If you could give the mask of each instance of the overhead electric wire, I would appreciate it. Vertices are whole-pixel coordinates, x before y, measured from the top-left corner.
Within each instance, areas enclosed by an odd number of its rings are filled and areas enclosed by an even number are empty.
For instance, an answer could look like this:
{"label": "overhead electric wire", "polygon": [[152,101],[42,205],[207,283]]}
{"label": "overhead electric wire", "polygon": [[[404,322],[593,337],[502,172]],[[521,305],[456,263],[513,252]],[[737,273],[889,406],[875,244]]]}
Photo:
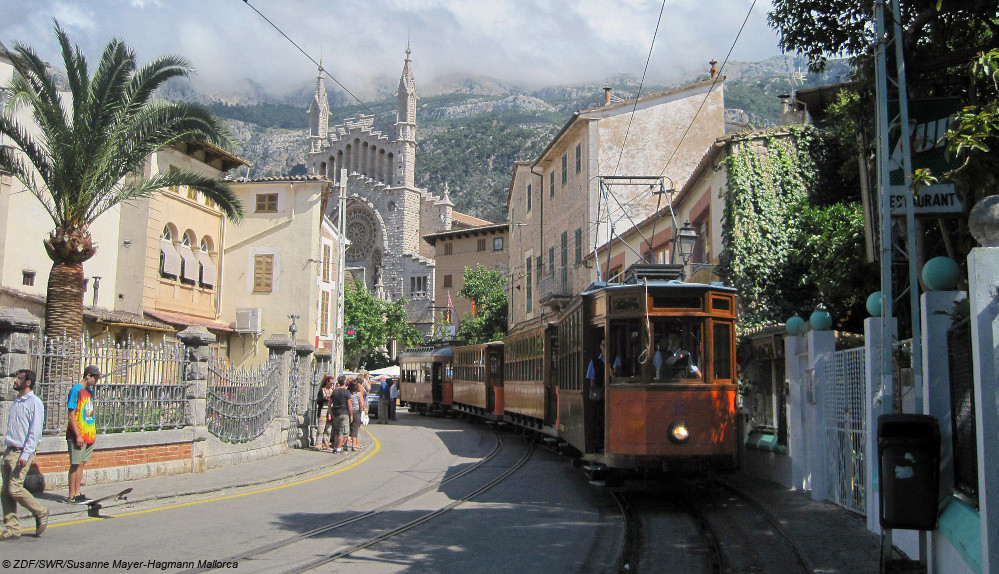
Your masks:
{"label": "overhead electric wire", "polygon": [[638,90],[628,124],[617,163],[614,170],[613,175],[616,175],[621,162],[626,145],[637,106],[641,95],[644,82],[650,62],[655,42],[657,36],[665,6],[667,0],[663,0],[652,40],[650,44],[649,52]]}
{"label": "overhead electric wire", "polygon": [[356,101],[375,118],[380,122],[385,125],[388,130],[394,130],[393,126],[383,119],[363,102],[338,80],[324,67],[318,62],[301,47],[272,21],[257,9],[247,0],[241,0],[286,39],[308,59],[317,66],[319,70],[327,76]]}
{"label": "overhead electric wire", "polygon": [[683,141],[693,126],[706,101],[722,77],[724,69],[746,25],[755,5],[757,0],[753,1],[736,36],[732,43],[720,69],[714,79],[711,86],[705,95],[701,103],[681,137],[660,173],[660,175],[665,174],[666,170],[682,144]]}

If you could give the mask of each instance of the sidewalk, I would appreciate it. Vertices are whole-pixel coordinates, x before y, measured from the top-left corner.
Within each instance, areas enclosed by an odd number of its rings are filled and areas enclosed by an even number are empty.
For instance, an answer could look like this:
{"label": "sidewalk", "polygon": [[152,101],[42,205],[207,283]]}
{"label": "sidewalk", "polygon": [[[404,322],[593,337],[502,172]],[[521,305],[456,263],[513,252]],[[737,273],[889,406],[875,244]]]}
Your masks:
{"label": "sidewalk", "polygon": [[866,529],[866,519],[828,501],[813,501],[808,492],[789,490],[771,482],[736,473],[720,480],[752,501],[785,536],[794,541],[798,552],[811,572],[834,573],[875,573],[879,572],[880,537]]}

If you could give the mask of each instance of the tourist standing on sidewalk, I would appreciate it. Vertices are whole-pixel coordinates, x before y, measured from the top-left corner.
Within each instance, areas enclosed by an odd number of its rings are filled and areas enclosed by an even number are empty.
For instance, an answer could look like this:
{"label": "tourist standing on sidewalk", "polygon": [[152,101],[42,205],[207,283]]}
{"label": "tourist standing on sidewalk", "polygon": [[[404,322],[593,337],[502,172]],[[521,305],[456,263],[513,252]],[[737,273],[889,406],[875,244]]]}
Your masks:
{"label": "tourist standing on sidewalk", "polygon": [[13,389],[18,393],[9,409],[4,445],[2,464],[2,490],[0,496],[4,518],[4,530],[0,534],[1,541],[20,537],[20,527],[17,515],[17,508],[19,504],[29,510],[35,518],[36,524],[35,536],[40,536],[46,528],[49,515],[49,511],[34,498],[24,487],[24,482],[28,473],[43,431],[44,406],[41,400],[33,394],[36,376],[33,371],[22,369],[14,374]]}
{"label": "tourist standing on sidewalk", "polygon": [[390,385],[385,375],[381,375],[380,379],[378,408],[378,420],[379,424],[387,424],[389,417],[389,404],[391,400],[391,396]]}
{"label": "tourist standing on sidewalk", "polygon": [[398,381],[396,378],[391,379],[390,392],[390,398],[388,414],[389,420],[396,420],[396,409],[397,401],[399,396]]}
{"label": "tourist standing on sidewalk", "polygon": [[348,441],[351,451],[355,451],[361,447],[358,440],[359,429],[362,423],[362,398],[363,388],[361,382],[356,380],[348,385],[348,389],[351,393],[351,416],[350,429]]}
{"label": "tourist standing on sidewalk", "polygon": [[317,404],[317,426],[321,425],[322,431],[320,437],[320,449],[325,450],[331,450],[329,434],[332,428],[332,422],[329,416],[329,402],[334,386],[335,378],[330,374],[326,374],[321,381],[320,388],[316,398]]}
{"label": "tourist standing on sidewalk", "polygon": [[91,365],[85,368],[81,382],[72,386],[67,400],[68,422],[66,434],[70,465],[68,475],[69,502],[78,503],[86,503],[89,499],[80,491],[85,463],[92,457],[96,437],[96,428],[92,397],[90,391],[101,377],[101,372],[97,366]]}
{"label": "tourist standing on sidewalk", "polygon": [[333,432],[335,433],[334,448],[335,453],[343,452],[344,445],[350,431],[351,407],[351,394],[346,385],[346,379],[342,374],[338,379],[336,387],[331,394],[329,409],[333,422]]}

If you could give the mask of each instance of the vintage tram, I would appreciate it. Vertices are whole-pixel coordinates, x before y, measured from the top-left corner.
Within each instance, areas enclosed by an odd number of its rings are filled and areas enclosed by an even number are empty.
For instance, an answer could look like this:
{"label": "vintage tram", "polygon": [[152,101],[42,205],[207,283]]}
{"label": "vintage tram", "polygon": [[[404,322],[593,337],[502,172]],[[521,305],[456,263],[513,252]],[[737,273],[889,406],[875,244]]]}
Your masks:
{"label": "vintage tram", "polygon": [[557,426],[559,438],[570,444],[593,469],[698,468],[733,469],[739,465],[739,431],[736,411],[735,334],[735,290],[728,287],[670,281],[599,286],[577,296],[560,315],[557,326]]}
{"label": "vintage tram", "polygon": [[740,429],[736,409],[735,329],[736,313],[735,290],[721,285],[649,280],[622,284],[595,284],[572,300],[559,314],[520,325],[501,341],[454,347],[421,347],[404,352],[400,359],[402,375],[401,398],[419,413],[454,409],[488,420],[518,425],[558,441],[563,451],[582,459],[591,475],[623,470],[730,470],[738,467]]}
{"label": "vintage tram", "polygon": [[402,404],[408,406],[409,410],[423,414],[444,411],[450,408],[452,402],[453,358],[453,349],[448,346],[425,346],[412,348],[400,353],[400,371],[399,398]]}

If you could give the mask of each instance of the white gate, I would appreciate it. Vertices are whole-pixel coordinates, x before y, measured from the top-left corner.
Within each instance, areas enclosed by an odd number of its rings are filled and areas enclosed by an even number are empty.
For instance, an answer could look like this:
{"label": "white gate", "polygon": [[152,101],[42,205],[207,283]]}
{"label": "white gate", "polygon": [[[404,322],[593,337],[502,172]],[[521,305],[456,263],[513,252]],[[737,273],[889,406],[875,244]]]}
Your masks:
{"label": "white gate", "polygon": [[826,417],[830,475],[829,480],[829,499],[854,513],[865,514],[866,503],[865,476],[865,441],[868,430],[864,424],[867,419],[865,399],[865,347],[836,352],[826,379],[824,412]]}

